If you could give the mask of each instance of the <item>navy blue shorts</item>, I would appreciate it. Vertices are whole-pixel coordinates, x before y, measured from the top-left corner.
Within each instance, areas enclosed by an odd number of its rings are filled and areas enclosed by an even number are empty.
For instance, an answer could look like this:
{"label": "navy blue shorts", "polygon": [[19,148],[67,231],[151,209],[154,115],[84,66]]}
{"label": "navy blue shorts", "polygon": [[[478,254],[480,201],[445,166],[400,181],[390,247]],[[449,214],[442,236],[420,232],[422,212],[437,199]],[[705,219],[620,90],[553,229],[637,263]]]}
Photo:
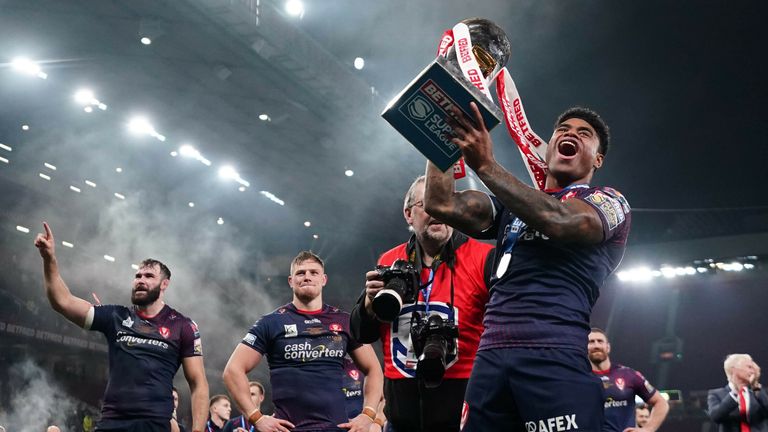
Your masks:
{"label": "navy blue shorts", "polygon": [[478,352],[473,367],[466,394],[462,420],[463,432],[519,431],[524,432],[557,432],[575,430],[582,432],[600,432],[603,420],[603,387],[599,379],[593,375],[586,354],[574,350],[547,348],[498,348]]}

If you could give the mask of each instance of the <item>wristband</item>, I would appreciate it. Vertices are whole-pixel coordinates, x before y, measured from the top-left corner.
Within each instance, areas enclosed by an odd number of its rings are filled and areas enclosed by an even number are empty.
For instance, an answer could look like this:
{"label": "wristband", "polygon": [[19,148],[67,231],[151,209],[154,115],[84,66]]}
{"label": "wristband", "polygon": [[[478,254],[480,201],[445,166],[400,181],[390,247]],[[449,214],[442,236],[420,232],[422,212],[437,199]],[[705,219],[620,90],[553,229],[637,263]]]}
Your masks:
{"label": "wristband", "polygon": [[248,421],[253,425],[255,425],[263,416],[263,415],[258,408],[252,411],[248,416]]}
{"label": "wristband", "polygon": [[362,411],[361,413],[367,416],[373,421],[375,421],[377,413],[375,409],[369,406],[365,406]]}
{"label": "wristband", "polygon": [[385,420],[379,417],[378,417],[374,419],[374,423],[378,425],[383,429],[384,428]]}

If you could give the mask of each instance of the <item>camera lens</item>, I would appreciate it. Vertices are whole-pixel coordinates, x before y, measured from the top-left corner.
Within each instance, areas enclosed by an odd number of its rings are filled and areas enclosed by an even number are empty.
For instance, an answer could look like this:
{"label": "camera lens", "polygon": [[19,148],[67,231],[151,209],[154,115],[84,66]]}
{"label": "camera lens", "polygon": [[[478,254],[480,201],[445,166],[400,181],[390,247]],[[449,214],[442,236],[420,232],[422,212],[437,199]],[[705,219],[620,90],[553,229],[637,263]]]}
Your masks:
{"label": "camera lens", "polygon": [[425,344],[423,353],[418,360],[417,376],[423,380],[427,388],[433,388],[439,386],[442,380],[446,367],[445,360],[447,352],[447,342],[445,338],[440,335],[430,335]]}
{"label": "camera lens", "polygon": [[391,322],[395,320],[399,314],[402,307],[402,298],[400,294],[405,288],[405,282],[397,277],[387,282],[384,289],[378,292],[372,302],[372,308],[379,320],[386,322]]}

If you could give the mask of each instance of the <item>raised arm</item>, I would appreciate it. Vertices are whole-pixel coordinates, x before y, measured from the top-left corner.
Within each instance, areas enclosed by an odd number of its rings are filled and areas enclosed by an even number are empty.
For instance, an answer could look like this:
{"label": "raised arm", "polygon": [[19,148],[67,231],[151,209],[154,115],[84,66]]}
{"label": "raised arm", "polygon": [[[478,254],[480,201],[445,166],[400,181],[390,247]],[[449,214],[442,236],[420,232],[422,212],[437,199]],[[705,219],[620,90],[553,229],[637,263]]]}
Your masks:
{"label": "raised arm", "polygon": [[450,169],[445,173],[441,172],[433,163],[427,161],[424,202],[425,211],[431,216],[471,236],[475,236],[492,225],[493,219],[492,203],[486,194],[477,190],[455,191],[453,174]]}
{"label": "raised arm", "polygon": [[55,254],[55,241],[53,233],[49,225],[43,221],[44,234],[37,234],[34,244],[38,249],[43,261],[43,266],[44,284],[48,300],[54,310],[61,314],[70,321],[81,327],[85,326],[86,318],[92,307],[91,303],[72,294],[59,273],[57,260]]}
{"label": "raised arm", "polygon": [[474,119],[474,124],[459,111],[459,117],[454,128],[456,136],[452,141],[460,147],[467,163],[477,174],[490,191],[514,214],[526,223],[548,237],[559,240],[586,243],[600,243],[603,239],[603,229],[602,222],[595,209],[581,200],[575,199],[562,202],[545,193],[530,187],[519,180],[500,165],[493,156],[493,143],[478,108],[473,102],[470,106]]}
{"label": "raised arm", "polygon": [[207,381],[204,369],[203,356],[183,357],[182,362],[183,371],[190,388],[191,396],[192,417],[193,417],[192,431],[200,432],[204,429],[208,414],[209,387]]}

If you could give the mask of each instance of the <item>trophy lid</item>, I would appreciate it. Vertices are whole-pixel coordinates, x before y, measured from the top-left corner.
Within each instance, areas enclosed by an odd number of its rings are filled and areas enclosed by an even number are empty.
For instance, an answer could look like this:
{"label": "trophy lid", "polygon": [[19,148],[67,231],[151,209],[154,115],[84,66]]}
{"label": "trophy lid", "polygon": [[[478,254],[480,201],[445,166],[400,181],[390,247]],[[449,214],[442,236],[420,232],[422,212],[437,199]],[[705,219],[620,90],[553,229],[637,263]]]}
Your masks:
{"label": "trophy lid", "polygon": [[511,46],[506,34],[502,28],[490,20],[483,18],[476,17],[467,19],[460,21],[468,26],[473,47],[473,52],[486,78],[496,73],[504,67],[510,58],[511,52]]}

